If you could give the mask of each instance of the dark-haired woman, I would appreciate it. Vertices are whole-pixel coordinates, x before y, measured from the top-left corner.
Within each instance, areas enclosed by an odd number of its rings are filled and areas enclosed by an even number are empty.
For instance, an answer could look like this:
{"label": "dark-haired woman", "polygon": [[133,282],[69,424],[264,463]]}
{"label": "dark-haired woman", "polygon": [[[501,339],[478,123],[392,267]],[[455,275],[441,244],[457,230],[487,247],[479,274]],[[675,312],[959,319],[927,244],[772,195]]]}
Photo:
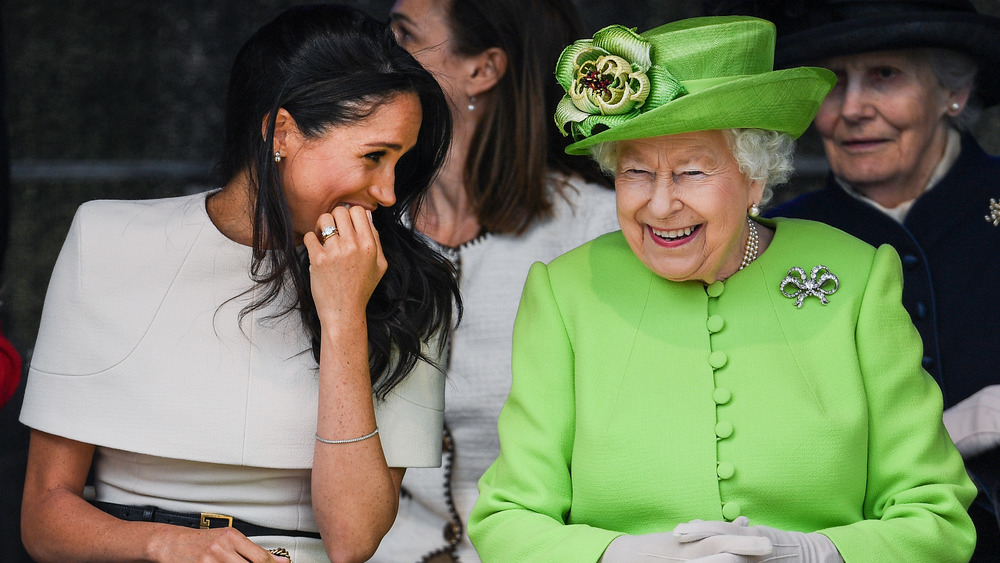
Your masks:
{"label": "dark-haired woman", "polygon": [[[51,279],[21,418],[32,430],[21,531],[28,550],[38,561],[357,561],[369,558],[394,519],[403,467],[439,464],[443,375],[429,364],[440,329],[448,325],[457,291],[452,266],[405,226],[402,209],[414,209],[447,151],[450,133],[447,103],[433,77],[396,44],[386,26],[354,10],[333,5],[292,8],[258,31],[238,53],[231,75],[220,191],[166,200],[87,203],[79,210]],[[92,504],[83,498],[84,482],[93,461],[96,488]]]}
{"label": "dark-haired woman", "polygon": [[443,247],[459,267],[464,319],[453,334],[448,373],[445,421],[453,450],[442,468],[407,472],[397,521],[380,548],[375,561],[396,563],[416,560],[437,550],[466,562],[479,560],[462,530],[476,498],[476,481],[500,451],[495,422],[510,386],[511,336],[519,295],[531,263],[549,260],[599,235],[618,228],[613,205],[614,195],[597,169],[562,152],[566,144],[551,119],[562,92],[552,73],[562,47],[580,34],[577,12],[569,0],[526,1],[520,0],[398,0],[392,9],[391,24],[401,44],[434,74],[452,104],[453,141],[448,160],[428,193],[428,203],[415,216],[417,228]]}

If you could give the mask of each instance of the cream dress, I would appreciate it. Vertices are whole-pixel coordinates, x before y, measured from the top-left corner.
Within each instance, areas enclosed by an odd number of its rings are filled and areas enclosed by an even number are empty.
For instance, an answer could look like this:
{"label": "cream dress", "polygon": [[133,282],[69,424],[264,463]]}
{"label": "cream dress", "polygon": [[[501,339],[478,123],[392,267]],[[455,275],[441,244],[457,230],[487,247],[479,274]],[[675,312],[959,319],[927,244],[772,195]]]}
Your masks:
{"label": "cream dress", "polygon": [[[185,197],[143,201],[95,201],[80,207],[56,264],[47,293],[37,342],[29,370],[21,421],[32,428],[97,446],[94,465],[96,500],[186,512],[216,512],[277,529],[317,530],[311,504],[310,478],[317,413],[318,374],[308,342],[297,315],[274,316],[281,303],[238,317],[253,297],[249,268],[252,250],[227,239],[214,227],[205,210],[205,193]],[[375,401],[381,441],[389,465],[395,467],[432,467],[440,464],[444,376],[429,364],[422,363],[383,401]],[[265,548],[286,547],[295,563],[328,562],[320,539],[260,536],[252,539]]]}

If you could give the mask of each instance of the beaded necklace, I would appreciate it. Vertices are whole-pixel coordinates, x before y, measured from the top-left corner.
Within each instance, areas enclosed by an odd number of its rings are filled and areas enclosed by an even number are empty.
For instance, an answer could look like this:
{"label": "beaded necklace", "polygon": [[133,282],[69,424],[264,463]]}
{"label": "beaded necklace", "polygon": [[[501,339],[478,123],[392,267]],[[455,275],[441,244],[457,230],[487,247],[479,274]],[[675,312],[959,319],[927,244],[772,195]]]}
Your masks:
{"label": "beaded necklace", "polygon": [[749,227],[750,229],[748,238],[746,244],[743,258],[738,270],[742,270],[751,263],[758,257],[759,239],[758,232],[754,222],[748,218]]}

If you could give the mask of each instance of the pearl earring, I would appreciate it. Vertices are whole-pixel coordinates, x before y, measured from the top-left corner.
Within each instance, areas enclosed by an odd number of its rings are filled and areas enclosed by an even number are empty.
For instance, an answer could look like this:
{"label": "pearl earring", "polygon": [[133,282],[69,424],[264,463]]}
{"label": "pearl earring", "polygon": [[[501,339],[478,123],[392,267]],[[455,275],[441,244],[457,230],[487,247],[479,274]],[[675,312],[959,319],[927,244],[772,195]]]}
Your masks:
{"label": "pearl earring", "polygon": [[470,112],[475,110],[475,103],[476,99],[475,96],[471,96],[469,100],[469,103],[467,107]]}
{"label": "pearl earring", "polygon": [[759,216],[760,212],[759,206],[755,203],[756,204],[752,204],[749,210],[749,214],[751,217],[755,217]]}
{"label": "pearl earring", "polygon": [[955,102],[953,102],[950,106],[951,110],[956,112],[960,110],[961,107],[959,103]]}
{"label": "pearl earring", "polygon": [[274,156],[274,161],[279,164],[282,158],[280,151],[275,151]]}

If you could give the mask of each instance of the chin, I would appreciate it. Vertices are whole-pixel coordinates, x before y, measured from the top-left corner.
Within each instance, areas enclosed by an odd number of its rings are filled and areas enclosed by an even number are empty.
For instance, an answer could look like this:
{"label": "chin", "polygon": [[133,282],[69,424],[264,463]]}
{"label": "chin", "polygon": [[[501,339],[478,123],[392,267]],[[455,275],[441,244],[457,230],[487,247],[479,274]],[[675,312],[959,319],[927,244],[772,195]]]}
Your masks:
{"label": "chin", "polygon": [[835,176],[853,186],[859,185],[883,183],[890,179],[891,175],[886,171],[880,169],[878,163],[870,163],[872,166],[866,166],[864,162],[852,162],[848,160],[846,163],[840,166],[831,167]]}
{"label": "chin", "polygon": [[647,263],[646,262],[646,267],[656,275],[661,278],[665,279],[672,282],[681,282],[693,279],[691,274],[681,273],[674,269],[667,269],[660,267],[655,267]]}
{"label": "chin", "polygon": [[892,179],[889,175],[881,172],[873,172],[867,173],[854,170],[850,175],[837,175],[837,177],[854,187],[859,187],[883,184]]}

